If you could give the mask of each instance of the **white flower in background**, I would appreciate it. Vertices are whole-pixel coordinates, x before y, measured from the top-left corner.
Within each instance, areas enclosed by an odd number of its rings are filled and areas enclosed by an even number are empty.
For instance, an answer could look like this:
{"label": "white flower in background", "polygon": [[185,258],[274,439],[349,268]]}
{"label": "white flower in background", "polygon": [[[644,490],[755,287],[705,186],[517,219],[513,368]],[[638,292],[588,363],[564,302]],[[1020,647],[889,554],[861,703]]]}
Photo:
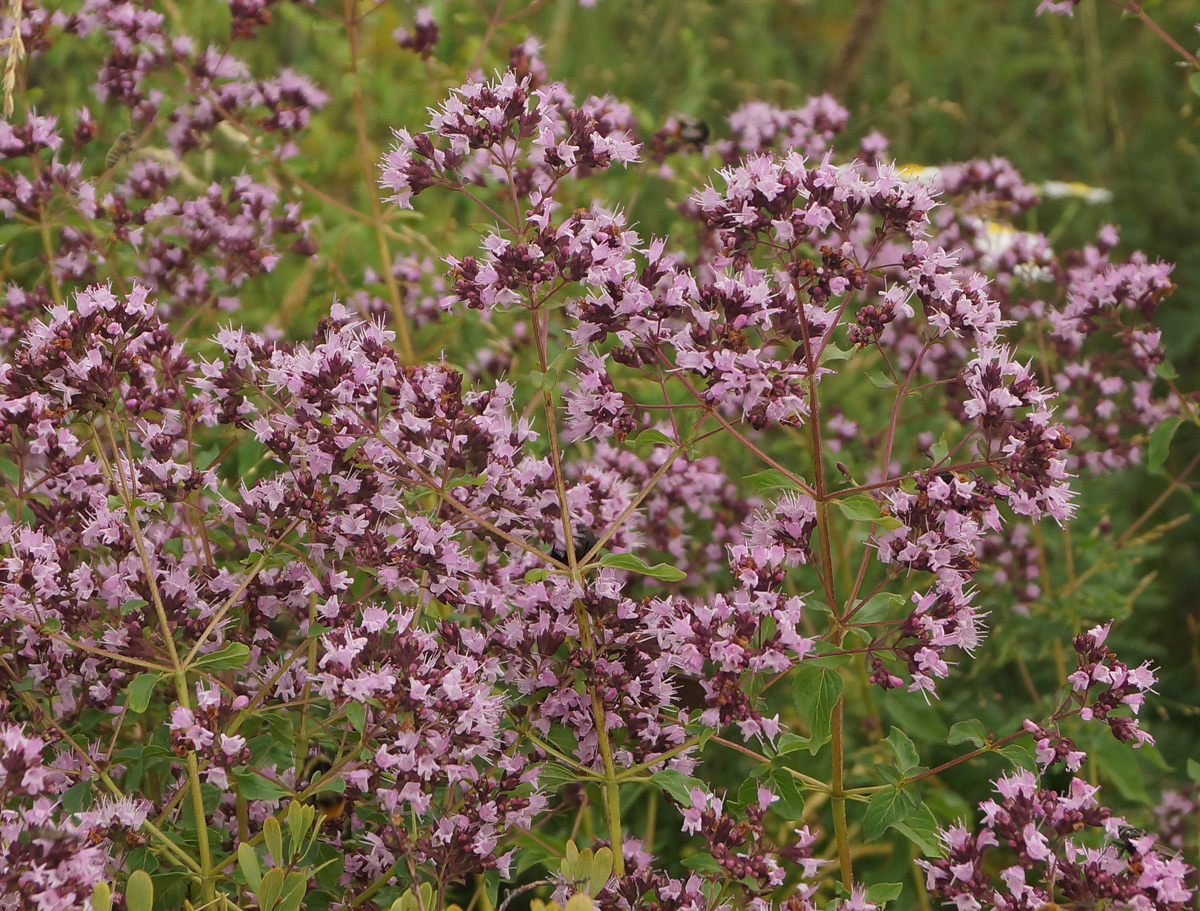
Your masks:
{"label": "white flower in background", "polygon": [[896,170],[897,175],[909,181],[922,181],[928,183],[938,182],[942,173],[940,168],[933,166],[925,166],[913,164],[897,165]]}
{"label": "white flower in background", "polygon": [[1054,253],[1048,246],[1043,246],[1039,235],[1017,230],[1010,225],[991,221],[983,221],[976,224],[980,229],[976,235],[975,247],[980,256],[980,265],[989,272],[997,268],[1002,257],[1011,252],[1023,258],[1012,267],[1013,273],[1028,283],[1049,280],[1053,275],[1044,264],[1028,257],[1035,251],[1041,250],[1047,258]]}
{"label": "white flower in background", "polygon": [[1080,199],[1090,205],[1099,205],[1106,204],[1112,201],[1113,196],[1111,191],[1104,188],[1094,187],[1078,182],[1047,181],[1038,186],[1039,191],[1045,198],[1071,198]]}

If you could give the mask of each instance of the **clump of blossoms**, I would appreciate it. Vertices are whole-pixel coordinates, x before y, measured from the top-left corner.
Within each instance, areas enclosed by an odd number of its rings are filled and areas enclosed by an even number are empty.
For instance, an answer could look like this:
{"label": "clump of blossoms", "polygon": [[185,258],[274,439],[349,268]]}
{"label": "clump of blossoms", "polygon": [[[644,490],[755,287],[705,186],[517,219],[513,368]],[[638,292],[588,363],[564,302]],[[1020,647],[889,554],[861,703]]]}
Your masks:
{"label": "clump of blossoms", "polygon": [[[1032,602],[1030,530],[1075,519],[1075,476],[1135,464],[1143,432],[1189,404],[1153,388],[1161,356],[1151,318],[1171,288],[1169,266],[1115,254],[1115,232],[1067,254],[1006,222],[1036,204],[1034,189],[1001,158],[916,174],[892,164],[877,132],[846,157],[830,148],[850,115],[827,95],[790,110],[749,102],[714,136],[680,115],[644,153],[631,107],[610,96],[577,99],[549,75],[535,38],[510,47],[504,71],[471,77],[431,109],[425,130],[398,129],[377,176],[392,206],[363,217],[379,248],[307,335],[223,324],[202,344],[185,338],[192,320],[214,309],[239,317],[272,271],[295,269],[281,312],[341,267],[315,256],[332,198],[306,179],[298,154],[327,94],[295,71],[257,74],[244,45],[281,18],[274,2],[230,1],[230,47],[201,48],[166,15],[133,3],[88,0],[77,12],[23,19],[33,53],[70,38],[102,47],[96,99],[126,108],[132,130],[107,152],[99,116],[31,116],[0,135],[0,213],[37,233],[40,279],[7,289],[0,311],[0,443],[5,511],[0,521],[0,851],[0,906],[84,907],[98,886],[152,868],[159,906],[267,905],[277,881],[297,907],[501,907],[533,888],[565,905],[664,911],[872,911],[905,899],[870,861],[873,841],[923,853],[929,891],[965,909],[1089,901],[1157,910],[1190,901],[1186,865],[1127,835],[1080,778],[1055,791],[1024,771],[1001,776],[979,834],[945,828],[940,856],[922,782],[990,747],[1030,741],[1040,769],[1083,767],[1077,724],[1100,721],[1124,744],[1153,742],[1137,717],[1155,674],[1119,660],[1100,625],[1074,639],[1079,664],[1059,702],[930,771],[904,731],[875,735],[893,705],[948,700],[986,646],[995,566]],[[660,236],[631,222],[623,174],[686,154],[689,166],[719,165],[675,201],[697,238]],[[488,221],[469,246],[388,248],[409,229],[395,213],[450,195]],[[425,8],[391,39],[438,71],[439,25]],[[237,150],[246,172],[214,171],[208,152]],[[612,864],[577,880],[580,843]],[[343,18],[354,69],[366,15]],[[294,831],[310,803],[317,823],[303,838]],[[997,879],[989,848],[1006,852]]]}
{"label": "clump of blossoms", "polygon": [[[974,834],[961,825],[940,832],[948,856],[921,863],[927,872],[926,887],[961,911],[995,908],[1005,911],[1033,911],[1052,903],[1066,907],[1070,902],[1158,911],[1177,911],[1186,907],[1194,892],[1184,882],[1189,869],[1181,859],[1156,849],[1153,835],[1124,836],[1124,821],[1097,801],[1097,787],[1073,776],[1062,791],[1041,786],[1035,774],[1025,771],[997,778],[995,789],[1000,798],[981,802],[982,825]],[[1009,865],[993,873],[997,857]]]}
{"label": "clump of blossoms", "polygon": [[399,27],[393,34],[398,46],[419,54],[425,59],[429,58],[440,37],[440,29],[429,7],[422,7],[417,10],[411,30]]}
{"label": "clump of blossoms", "polygon": [[[307,258],[315,252],[310,220],[300,216],[300,203],[272,174],[243,171],[227,174],[214,169],[212,151],[251,143],[276,167],[299,152],[295,141],[329,97],[304,75],[288,70],[258,78],[232,48],[202,47],[162,13],[133,3],[96,0],[71,11],[57,10],[47,15],[40,5],[26,1],[20,21],[27,53],[39,58],[66,44],[76,53],[103,55],[91,92],[103,110],[84,106],[52,115],[31,114],[23,124],[4,123],[0,169],[0,211],[9,224],[45,227],[45,275],[25,289],[10,285],[6,306],[27,319],[38,312],[42,296],[58,303],[91,285],[109,281],[128,291],[132,274],[159,293],[158,304],[172,317],[238,309],[246,283],[271,272],[289,256]],[[233,43],[247,40],[271,19],[270,3],[231,3]],[[182,75],[189,91],[171,91]]]}
{"label": "clump of blossoms", "polygon": [[[1173,850],[1183,852],[1189,845],[1195,845],[1197,833],[1196,826],[1197,810],[1200,805],[1200,785],[1192,783],[1183,788],[1165,792],[1159,805],[1154,812],[1162,843]],[[1193,870],[1188,883],[1194,888],[1196,884],[1195,870]]]}
{"label": "clump of blossoms", "polygon": [[[77,824],[59,812],[60,795],[67,788],[68,774],[45,763],[46,742],[17,725],[4,724],[0,726],[0,901],[7,907],[24,907],[46,911],[83,906],[91,897],[95,884],[102,879],[109,861],[106,826],[100,825],[95,831],[101,837],[91,842],[91,826]],[[144,811],[125,814],[124,829],[136,831],[146,817]]]}

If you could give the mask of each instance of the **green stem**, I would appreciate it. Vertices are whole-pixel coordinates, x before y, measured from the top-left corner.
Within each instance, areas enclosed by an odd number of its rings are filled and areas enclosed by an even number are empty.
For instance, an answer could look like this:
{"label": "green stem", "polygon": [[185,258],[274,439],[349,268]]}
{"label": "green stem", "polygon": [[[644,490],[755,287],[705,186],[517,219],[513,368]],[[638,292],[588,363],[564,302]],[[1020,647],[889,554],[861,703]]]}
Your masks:
{"label": "green stem", "polygon": [[621,779],[626,779],[636,775],[689,749],[699,744],[701,737],[696,736],[650,759],[626,769],[621,775]]}
{"label": "green stem", "polygon": [[59,305],[63,303],[62,294],[58,279],[54,272],[53,251],[53,245],[49,223],[45,219],[45,212],[40,212],[39,227],[44,251],[47,258],[47,273],[49,289],[55,304]]}
{"label": "green stem", "polygon": [[839,697],[833,709],[831,724],[832,745],[833,749],[831,798],[834,821],[835,837],[837,845],[843,885],[849,890],[853,884],[853,876],[846,813],[846,793],[844,787],[844,724],[843,697]]}
{"label": "green stem", "polygon": [[[612,757],[610,743],[606,731],[598,730],[598,740],[605,772],[604,794],[605,798],[605,814],[612,847],[614,872],[620,877],[624,872],[622,834],[620,810],[620,783]],[[603,726],[606,718],[603,704],[592,686],[592,698],[593,712],[598,723]]]}

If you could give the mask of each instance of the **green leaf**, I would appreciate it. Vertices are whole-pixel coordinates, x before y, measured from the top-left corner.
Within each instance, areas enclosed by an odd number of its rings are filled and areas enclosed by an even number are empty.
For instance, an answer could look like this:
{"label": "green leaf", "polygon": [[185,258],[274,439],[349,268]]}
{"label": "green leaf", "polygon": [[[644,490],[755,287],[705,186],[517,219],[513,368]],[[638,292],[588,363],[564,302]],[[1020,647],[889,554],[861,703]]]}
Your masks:
{"label": "green leaf", "polygon": [[162,675],[153,671],[136,675],[127,687],[127,699],[126,706],[130,712],[137,714],[144,713],[148,707],[155,687]]}
{"label": "green leaf", "polygon": [[1032,771],[1036,768],[1037,763],[1031,751],[1023,744],[1011,743],[999,749],[999,753],[1011,762],[1014,766]]}
{"label": "green leaf", "polygon": [[752,486],[755,490],[762,491],[777,489],[799,490],[800,488],[795,482],[780,470],[774,468],[770,468],[747,476],[743,479]]}
{"label": "green leaf", "polygon": [[348,717],[355,731],[361,734],[365,731],[366,721],[366,709],[363,703],[356,701],[351,701],[346,704],[345,709]]}
{"label": "green leaf", "polygon": [[260,911],[274,911],[277,905],[285,883],[285,871],[274,867],[263,876],[259,886],[255,891],[259,903]]}
{"label": "green leaf", "polygon": [[536,567],[528,571],[523,578],[524,584],[531,584],[543,581],[548,577],[548,570],[544,567]]}
{"label": "green leaf", "polygon": [[848,360],[854,353],[854,348],[843,349],[831,343],[826,345],[821,354],[820,363],[824,364],[827,362]]}
{"label": "green leaf", "polygon": [[932,445],[930,449],[930,454],[934,464],[939,464],[947,458],[949,453],[949,445],[944,432],[939,438],[937,442]]}
{"label": "green leaf", "polygon": [[651,781],[663,789],[685,808],[692,807],[691,789],[697,787],[704,789],[703,782],[698,779],[686,776],[674,769],[663,769],[651,775]]}
{"label": "green leaf", "polygon": [[[744,808],[757,803],[757,788],[764,784],[761,779],[752,774],[743,779],[737,791],[736,801],[726,801],[731,806],[735,805],[739,808]],[[774,784],[773,780],[768,784]],[[771,806],[777,806],[777,802]]]}
{"label": "green leaf", "polygon": [[790,820],[798,820],[803,817],[805,802],[793,776],[785,770],[780,770],[774,774],[771,781],[774,785],[773,791],[780,799],[771,804],[771,809],[783,818]]}
{"label": "green leaf", "polygon": [[1200,782],[1200,762],[1194,759],[1190,758],[1187,761],[1187,773],[1191,781]]}
{"label": "green leaf", "polygon": [[889,530],[899,528],[902,524],[900,520],[892,516],[883,516],[880,510],[880,505],[870,496],[865,493],[843,498],[835,498],[829,502],[840,510],[845,517],[853,521],[858,521],[876,523]]}
{"label": "green leaf", "polygon": [[686,578],[686,573],[675,567],[662,563],[651,566],[632,554],[616,554],[610,553],[602,556],[599,565],[638,573],[669,582],[681,581]]}
{"label": "green leaf", "polygon": [[496,907],[498,904],[500,880],[499,871],[495,869],[491,869],[484,872],[484,880],[485,890],[491,907]]}
{"label": "green leaf", "polygon": [[1154,744],[1145,744],[1137,748],[1140,760],[1150,763],[1162,771],[1169,771],[1171,767]]}
{"label": "green leaf", "polygon": [[875,770],[884,781],[897,787],[901,786],[904,777],[901,773],[899,769],[891,765],[880,764],[875,766]]}
{"label": "green leaf", "polygon": [[889,787],[875,793],[868,804],[863,825],[863,833],[867,840],[873,842],[878,840],[892,824],[904,818],[910,810],[899,788]]}
{"label": "green leaf", "polygon": [[781,755],[807,747],[808,743],[808,739],[789,732],[780,735],[776,741],[776,755]]}
{"label": "green leaf", "polygon": [[185,907],[185,902],[189,893],[188,886],[188,878],[181,873],[156,873],[152,878],[154,883],[155,907],[161,911],[165,909],[177,909]]}
{"label": "green leaf", "polygon": [[544,788],[554,788],[564,784],[579,782],[579,775],[574,771],[561,763],[551,761],[544,764],[539,775],[539,783]]}
{"label": "green leaf", "polygon": [[231,670],[245,668],[249,655],[249,646],[239,642],[231,642],[222,648],[209,654],[198,657],[194,664],[195,667],[202,667],[212,670]]}
{"label": "green leaf", "polygon": [[147,760],[167,758],[174,755],[166,748],[157,744],[147,744],[149,745],[123,749],[114,754],[112,760],[124,763],[134,762],[138,760]]}
{"label": "green leaf", "polygon": [[1200,96],[1200,72],[1196,72],[1191,74],[1188,79],[1188,84],[1192,92],[1198,96]]}
{"label": "green leaf", "polygon": [[1149,806],[1153,803],[1146,788],[1136,756],[1131,747],[1107,736],[1097,742],[1089,753],[1096,761],[1100,769],[1112,782],[1124,798],[1144,806]]}
{"label": "green leaf", "polygon": [[883,390],[895,388],[896,384],[892,378],[878,371],[875,371],[868,374],[868,379],[875,388]]}
{"label": "green leaf", "polygon": [[711,855],[707,854],[695,854],[682,860],[681,863],[686,867],[700,873],[711,874],[719,874],[723,873],[723,869]]}
{"label": "green leaf", "polygon": [[295,871],[287,875],[278,907],[282,911],[298,911],[305,894],[306,885],[309,877],[307,871]]}
{"label": "green leaf", "polygon": [[262,877],[261,869],[255,849],[249,843],[241,842],[237,848],[238,865],[251,891],[257,893]]}
{"label": "green leaf", "polygon": [[564,852],[560,868],[560,872],[568,879],[574,879],[576,874],[576,869],[580,854],[577,846],[573,839],[570,839],[564,847]]}
{"label": "green leaf", "polygon": [[947,740],[948,744],[953,745],[965,742],[969,742],[978,747],[984,746],[987,741],[987,732],[983,723],[976,718],[955,723],[951,728]]}
{"label": "green leaf", "polygon": [[1165,463],[1173,437],[1182,422],[1182,417],[1172,417],[1163,421],[1151,432],[1148,447],[1148,467],[1153,471],[1160,469]]}
{"label": "green leaf", "polygon": [[655,428],[648,428],[629,441],[629,445],[636,447],[646,444],[676,446],[675,441],[661,431]]}
{"label": "green leaf", "polygon": [[488,481],[486,471],[475,476],[467,476],[455,478],[446,483],[445,489],[451,489],[466,486],[481,486]]}
{"label": "green leaf", "polygon": [[942,852],[941,845],[937,835],[937,821],[928,807],[922,804],[917,809],[909,812],[905,817],[892,823],[891,827],[898,831],[919,848],[926,857],[939,856]]}
{"label": "green leaf", "polygon": [[74,784],[62,794],[60,800],[62,807],[67,813],[78,813],[91,804],[91,783],[88,779]]}
{"label": "green leaf", "polygon": [[327,890],[333,891],[336,887],[344,870],[344,855],[324,842],[318,842],[318,858],[322,862],[315,872],[316,881]]}
{"label": "green leaf", "polygon": [[263,822],[263,836],[273,865],[277,867],[283,866],[286,862],[283,850],[282,829],[278,820],[273,816],[269,816]]}
{"label": "green leaf", "polygon": [[867,892],[867,898],[869,902],[880,904],[896,899],[902,892],[904,887],[902,883],[895,883],[885,882],[870,886]]}
{"label": "green leaf", "polygon": [[901,772],[906,772],[919,764],[919,754],[913,742],[902,730],[893,726],[886,740],[892,748],[896,756],[898,767]]}
{"label": "green leaf", "polygon": [[589,895],[597,895],[607,883],[611,875],[613,867],[613,853],[610,847],[605,846],[597,850],[594,854],[587,891]]}
{"label": "green leaf", "polygon": [[135,870],[129,877],[126,884],[125,897],[125,903],[127,911],[152,911],[154,888],[150,875],[144,870]]}
{"label": "green leaf", "polygon": [[112,905],[112,893],[111,888],[108,883],[102,880],[96,883],[91,898],[93,911],[111,911]]}
{"label": "green leaf", "polygon": [[887,618],[891,613],[896,612],[908,604],[908,599],[901,594],[885,592],[874,595],[856,609],[852,618],[854,623],[867,623]]}
{"label": "green leaf", "polygon": [[834,705],[842,694],[843,684],[840,674],[829,668],[802,662],[793,682],[793,695],[795,707],[810,731],[809,753],[814,756],[819,748],[830,739],[831,718]]}
{"label": "green leaf", "polygon": [[249,800],[278,800],[288,795],[288,791],[278,783],[266,778],[255,772],[244,770],[234,770],[232,774],[243,797]]}
{"label": "green leaf", "polygon": [[302,844],[307,836],[315,817],[315,807],[293,799],[289,805],[286,816],[290,844],[295,854],[298,846]]}
{"label": "green leaf", "polygon": [[1177,379],[1179,374],[1172,364],[1165,360],[1154,366],[1154,373],[1159,377],[1168,381]]}

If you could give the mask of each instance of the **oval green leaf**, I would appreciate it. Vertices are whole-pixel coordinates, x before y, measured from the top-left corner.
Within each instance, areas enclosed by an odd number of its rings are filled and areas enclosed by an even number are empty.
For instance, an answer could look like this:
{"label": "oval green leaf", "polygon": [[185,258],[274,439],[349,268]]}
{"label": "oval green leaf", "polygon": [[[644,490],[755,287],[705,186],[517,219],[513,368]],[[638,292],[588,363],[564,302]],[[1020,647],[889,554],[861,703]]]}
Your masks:
{"label": "oval green leaf", "polygon": [[127,911],[152,911],[154,888],[150,875],[144,870],[135,870],[129,877],[126,885],[125,896]]}

